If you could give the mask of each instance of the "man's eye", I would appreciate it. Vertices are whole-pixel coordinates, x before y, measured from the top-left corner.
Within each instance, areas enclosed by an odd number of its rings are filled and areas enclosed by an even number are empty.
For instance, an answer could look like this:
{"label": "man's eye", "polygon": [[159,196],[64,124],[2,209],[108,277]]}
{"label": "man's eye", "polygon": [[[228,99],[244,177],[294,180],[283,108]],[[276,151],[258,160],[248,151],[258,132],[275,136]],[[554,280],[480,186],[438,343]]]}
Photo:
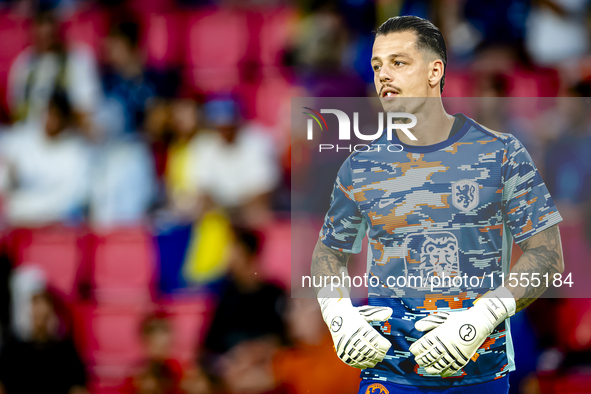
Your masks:
{"label": "man's eye", "polygon": [[398,61],[394,61],[394,65],[397,66],[399,66],[405,63]]}
{"label": "man's eye", "polygon": [[380,68],[380,66],[378,65],[374,65],[373,68],[374,71],[378,71]]}

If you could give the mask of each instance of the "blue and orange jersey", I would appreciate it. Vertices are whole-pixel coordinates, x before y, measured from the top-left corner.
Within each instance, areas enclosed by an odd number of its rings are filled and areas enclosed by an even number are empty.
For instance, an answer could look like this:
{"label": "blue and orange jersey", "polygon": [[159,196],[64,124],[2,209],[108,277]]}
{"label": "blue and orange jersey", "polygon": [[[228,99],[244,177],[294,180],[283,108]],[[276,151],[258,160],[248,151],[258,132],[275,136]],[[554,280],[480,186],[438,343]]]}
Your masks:
{"label": "blue and orange jersey", "polygon": [[[410,345],[423,335],[414,328],[414,322],[437,310],[462,310],[470,307],[478,297],[501,284],[501,279],[508,273],[513,239],[518,244],[545,229],[559,223],[562,219],[531,157],[518,139],[511,135],[493,131],[458,113],[466,121],[459,131],[445,141],[431,146],[404,146],[402,151],[386,149],[389,144],[401,144],[396,138],[388,141],[386,132],[362,151],[351,154],[339,170],[320,237],[325,246],[348,253],[359,253],[365,235],[369,241],[367,271],[379,285],[368,288],[369,305],[390,306],[394,312],[389,320],[377,327],[392,345],[385,359],[375,367],[362,371],[362,378],[409,385],[427,386],[464,385],[486,382],[506,375],[514,366],[508,319],[500,324],[478,350],[472,361],[454,376],[447,378],[430,375],[417,365],[409,350]],[[445,277],[465,279],[433,288],[429,285],[432,279]]]}

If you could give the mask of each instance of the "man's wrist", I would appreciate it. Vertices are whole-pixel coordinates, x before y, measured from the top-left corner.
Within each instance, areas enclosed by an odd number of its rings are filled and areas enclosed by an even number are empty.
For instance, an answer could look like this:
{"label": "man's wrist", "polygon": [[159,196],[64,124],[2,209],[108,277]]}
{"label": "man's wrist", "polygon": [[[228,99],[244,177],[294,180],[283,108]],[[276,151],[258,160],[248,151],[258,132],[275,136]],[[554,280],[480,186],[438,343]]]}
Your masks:
{"label": "man's wrist", "polygon": [[317,297],[319,300],[327,298],[339,299],[342,298],[350,298],[348,290],[342,286],[335,287],[331,286],[325,286],[318,291]]}

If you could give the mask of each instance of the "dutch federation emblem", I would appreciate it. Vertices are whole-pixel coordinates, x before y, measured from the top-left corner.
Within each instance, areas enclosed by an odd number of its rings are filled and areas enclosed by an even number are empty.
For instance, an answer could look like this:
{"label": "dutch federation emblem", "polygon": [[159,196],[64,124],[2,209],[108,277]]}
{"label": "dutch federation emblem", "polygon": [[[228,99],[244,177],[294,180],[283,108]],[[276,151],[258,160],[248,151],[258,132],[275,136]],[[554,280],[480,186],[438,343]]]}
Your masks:
{"label": "dutch federation emblem", "polygon": [[452,202],[454,206],[464,212],[468,212],[477,206],[479,202],[479,187],[478,183],[468,179],[464,179],[456,182],[452,184]]}

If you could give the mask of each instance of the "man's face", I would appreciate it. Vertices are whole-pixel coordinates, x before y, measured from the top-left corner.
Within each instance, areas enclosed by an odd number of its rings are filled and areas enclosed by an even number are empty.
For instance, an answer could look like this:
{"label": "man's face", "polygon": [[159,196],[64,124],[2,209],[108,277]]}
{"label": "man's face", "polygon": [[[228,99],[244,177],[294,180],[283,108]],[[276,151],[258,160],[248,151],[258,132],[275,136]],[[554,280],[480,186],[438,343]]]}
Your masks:
{"label": "man's face", "polygon": [[371,64],[374,71],[374,82],[383,107],[386,112],[408,112],[412,113],[423,103],[425,99],[405,99],[409,97],[425,98],[433,95],[433,89],[428,85],[434,56],[424,51],[419,51],[416,44],[416,33],[407,31],[377,36],[374,42]]}
{"label": "man's face", "polygon": [[104,43],[105,45],[105,59],[108,64],[116,69],[122,69],[131,62],[133,62],[135,54],[134,50],[130,43],[125,38],[115,35],[106,38]]}
{"label": "man's face", "polygon": [[50,105],[47,111],[47,115],[45,123],[45,130],[46,136],[50,138],[54,138],[58,136],[66,127],[66,122],[62,113],[54,106]]}
{"label": "man's face", "polygon": [[54,47],[57,42],[57,24],[52,20],[48,19],[35,22],[32,28],[32,33],[33,43],[36,50],[40,53],[51,51]]}

